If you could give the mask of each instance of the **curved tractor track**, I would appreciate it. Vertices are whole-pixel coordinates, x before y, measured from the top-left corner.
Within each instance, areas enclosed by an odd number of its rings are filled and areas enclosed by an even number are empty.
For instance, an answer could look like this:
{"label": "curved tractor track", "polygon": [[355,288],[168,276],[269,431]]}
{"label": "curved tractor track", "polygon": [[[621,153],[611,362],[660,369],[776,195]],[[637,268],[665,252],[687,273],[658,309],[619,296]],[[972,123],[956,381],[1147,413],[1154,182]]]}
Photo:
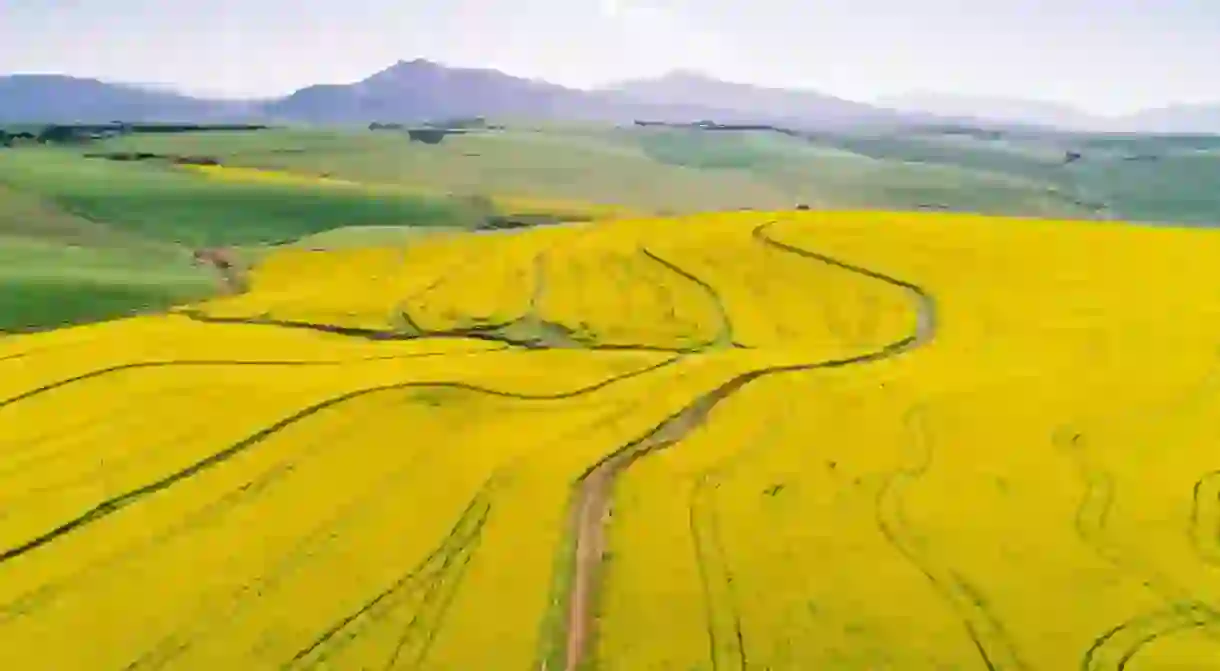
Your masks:
{"label": "curved tractor track", "polygon": [[573,569],[566,618],[564,671],[577,671],[586,657],[594,632],[594,605],[601,561],[606,551],[605,528],[615,478],[639,459],[674,445],[703,423],[716,406],[752,382],[773,375],[865,364],[899,356],[932,340],[938,323],[934,296],[915,284],[826,255],[779,241],[766,235],[771,222],[754,228],[752,235],[758,243],[894,286],[906,292],[916,307],[916,323],[910,334],[872,351],[845,358],[763,368],[740,374],[700,396],[646,434],[624,446],[586,472],[579,482],[573,516],[575,537]]}

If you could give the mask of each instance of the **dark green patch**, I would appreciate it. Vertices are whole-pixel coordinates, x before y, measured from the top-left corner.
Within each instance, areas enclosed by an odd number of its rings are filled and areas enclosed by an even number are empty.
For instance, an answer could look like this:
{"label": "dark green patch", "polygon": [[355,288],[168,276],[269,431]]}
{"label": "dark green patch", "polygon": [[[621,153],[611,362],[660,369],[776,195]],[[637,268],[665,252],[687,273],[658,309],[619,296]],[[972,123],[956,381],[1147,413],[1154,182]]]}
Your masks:
{"label": "dark green patch", "polygon": [[292,185],[223,181],[167,166],[138,162],[95,161],[62,150],[40,149],[21,152],[17,159],[0,161],[0,183],[43,200],[81,218],[107,224],[118,231],[154,240],[179,242],[192,247],[278,243],[342,226],[446,226],[474,224],[468,207],[451,199],[403,194],[370,193],[363,190]]}
{"label": "dark green patch", "polygon": [[180,287],[162,287],[155,285],[100,284],[82,280],[54,280],[0,279],[0,331],[13,332],[26,332],[73,325],[163,309],[198,296],[202,290],[194,294]]}
{"label": "dark green patch", "polygon": [[658,162],[687,167],[709,169],[747,169],[777,160],[775,153],[759,141],[760,136],[766,136],[764,132],[717,133],[695,130],[668,130],[657,132],[644,132],[639,137],[640,145],[646,154]]}

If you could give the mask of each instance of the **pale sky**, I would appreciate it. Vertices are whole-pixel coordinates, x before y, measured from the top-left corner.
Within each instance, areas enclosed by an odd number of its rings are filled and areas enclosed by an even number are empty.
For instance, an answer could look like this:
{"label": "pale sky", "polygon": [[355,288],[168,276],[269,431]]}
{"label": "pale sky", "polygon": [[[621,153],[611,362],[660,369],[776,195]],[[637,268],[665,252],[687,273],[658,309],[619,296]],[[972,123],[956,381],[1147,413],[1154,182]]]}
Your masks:
{"label": "pale sky", "polygon": [[344,83],[358,80],[396,61],[422,57],[457,66],[494,67],[513,74],[584,87],[681,68],[700,70],[724,79],[774,86],[810,88],[863,102],[916,90],[1065,102],[1095,112],[1115,114],[1173,103],[1220,102],[1220,0],[279,0],[0,0],[0,73],[55,72],[118,81],[171,84],[189,92],[231,96],[280,95],[312,83]]}

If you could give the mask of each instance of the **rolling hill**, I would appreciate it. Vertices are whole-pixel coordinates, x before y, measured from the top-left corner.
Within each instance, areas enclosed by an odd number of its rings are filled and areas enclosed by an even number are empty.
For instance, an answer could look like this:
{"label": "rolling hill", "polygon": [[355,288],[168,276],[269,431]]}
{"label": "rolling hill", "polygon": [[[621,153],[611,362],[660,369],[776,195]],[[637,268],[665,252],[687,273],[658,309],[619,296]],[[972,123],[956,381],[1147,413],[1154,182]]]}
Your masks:
{"label": "rolling hill", "polygon": [[936,115],[966,117],[1013,124],[1028,124],[1074,131],[1176,134],[1220,133],[1220,103],[1206,104],[1180,104],[1142,110],[1131,115],[1107,116],[1092,114],[1068,105],[1043,101],[1008,97],[973,96],[940,92],[919,91],[881,99],[878,103],[910,114],[919,112]]}
{"label": "rolling hill", "polygon": [[423,59],[399,62],[356,83],[309,86],[267,106],[265,112],[274,117],[322,122],[361,122],[379,119],[415,120],[449,116],[482,116],[613,121],[625,122],[638,118],[685,122],[709,117],[723,122],[791,122],[814,126],[902,121],[901,114],[809,91],[787,91],[726,82],[681,71],[655,79],[627,82],[611,88],[592,90],[573,89],[543,81],[520,78],[489,69],[453,68]]}
{"label": "rolling hill", "polygon": [[925,114],[904,115],[896,111],[835,97],[811,90],[780,89],[723,81],[702,73],[678,70],[656,78],[625,81],[607,88],[602,92],[639,104],[658,106],[708,107],[723,110],[733,118],[755,120],[781,120],[822,126],[829,125],[890,123],[929,120]]}
{"label": "rolling hill", "polygon": [[405,248],[282,251],[256,270],[251,291],[148,316],[38,334],[0,337],[0,604],[0,658],[12,669],[415,669],[421,671],[505,669],[742,669],[869,671],[880,669],[1153,670],[1214,668],[1220,656],[1213,604],[1220,602],[1220,478],[1215,450],[1220,393],[1216,346],[1219,238],[1209,231],[937,214],[740,212],[432,238]]}
{"label": "rolling hill", "polygon": [[1071,130],[1097,130],[1103,124],[1103,120],[1067,105],[1043,101],[1016,98],[975,96],[926,91],[915,91],[910,93],[879,99],[878,104],[909,112],[916,111],[945,116],[975,117],[1003,122],[1040,125]]}
{"label": "rolling hill", "polygon": [[280,98],[242,101],[207,99],[152,87],[59,75],[0,75],[0,123],[144,121],[213,121],[266,120],[328,124],[364,124],[374,121],[407,121],[462,116],[628,122],[634,119],[681,121],[709,119],[727,123],[771,123],[813,128],[926,125],[947,122],[963,122],[986,126],[1040,126],[1077,130],[1171,133],[1220,133],[1220,105],[1171,105],[1119,118],[1097,117],[1064,105],[1011,98],[991,98],[924,92],[884,99],[878,105],[843,99],[813,90],[772,88],[725,81],[699,72],[680,70],[652,78],[627,81],[587,91],[507,74],[494,69],[452,67],[422,58],[399,62],[354,83],[317,83]]}
{"label": "rolling hill", "polygon": [[207,100],[161,90],[153,90],[145,87],[62,75],[19,74],[0,77],[0,123],[103,123],[115,120],[132,121],[224,121],[256,116],[260,113],[256,102]]}
{"label": "rolling hill", "polygon": [[1162,133],[1205,133],[1220,134],[1220,103],[1214,104],[1185,104],[1141,111],[1128,119],[1129,129],[1145,132]]}
{"label": "rolling hill", "polygon": [[138,86],[57,75],[16,75],[0,78],[0,123],[39,122],[104,122],[116,119],[189,121],[238,118],[334,124],[362,124],[374,121],[414,121],[440,117],[471,116],[628,122],[637,118],[672,121],[712,118],[726,122],[791,122],[811,127],[930,120],[928,114],[907,115],[814,92],[762,88],[678,72],[652,80],[636,81],[601,90],[582,90],[510,75],[491,69],[449,67],[423,58],[396,63],[357,82],[310,85],[278,100],[240,102],[204,99]]}

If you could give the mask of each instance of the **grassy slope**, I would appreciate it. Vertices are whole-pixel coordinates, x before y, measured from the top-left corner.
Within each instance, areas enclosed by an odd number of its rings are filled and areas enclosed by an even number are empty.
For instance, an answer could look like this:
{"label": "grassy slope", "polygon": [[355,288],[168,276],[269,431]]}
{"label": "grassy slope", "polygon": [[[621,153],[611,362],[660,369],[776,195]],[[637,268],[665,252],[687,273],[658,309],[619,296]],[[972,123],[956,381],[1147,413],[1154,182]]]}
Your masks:
{"label": "grassy slope", "polygon": [[[719,141],[720,147],[711,151],[702,137],[708,133],[685,132],[686,137],[675,143],[680,131],[641,137],[647,148],[668,160],[687,160],[696,165],[708,162],[736,163],[797,195],[803,201],[831,208],[906,210],[925,207],[990,213],[1044,216],[1071,216],[1084,214],[1082,210],[1066,199],[1054,197],[1046,182],[1019,173],[995,169],[995,165],[969,162],[970,151],[941,146],[941,154],[959,156],[962,161],[921,161],[893,149],[868,153],[850,147],[844,138],[813,142],[767,133],[738,133]],[[992,164],[1005,161],[998,151],[992,151]],[[734,144],[734,154],[723,149]]]}
{"label": "grassy slope", "polygon": [[416,196],[396,195],[369,196],[357,192],[278,185],[229,183],[212,180],[161,165],[146,163],[124,163],[81,158],[78,154],[64,150],[18,150],[0,159],[0,182],[15,190],[35,194],[65,211],[90,220],[101,221],[121,231],[154,240],[171,241],[193,246],[255,244],[286,240],[344,225],[451,225],[461,222],[462,210],[452,204]]}
{"label": "grassy slope", "polygon": [[1152,221],[1166,221],[1199,225],[1215,225],[1220,222],[1220,191],[1216,188],[1220,181],[1220,149],[1208,152],[1184,151],[1160,152],[1156,160],[1131,160],[1137,151],[1092,151],[1093,158],[1073,166],[1073,177],[1079,190],[1090,198],[1105,203],[1117,218]]}
{"label": "grassy slope", "polygon": [[167,250],[156,253],[123,248],[77,246],[17,238],[0,238],[0,331],[25,331],[92,321],[146,311],[207,296],[214,291],[214,279],[191,265],[185,253],[175,254]]}
{"label": "grassy slope", "polygon": [[189,255],[185,248],[124,233],[104,224],[73,216],[36,195],[0,185],[0,331],[21,331],[91,321],[210,294],[214,286],[212,277],[189,263]]}
{"label": "grassy slope", "polygon": [[[19,331],[59,326],[157,309],[210,294],[216,286],[214,277],[190,263],[190,248],[208,245],[262,246],[349,225],[452,226],[467,223],[467,208],[459,203],[410,195],[368,196],[354,192],[269,185],[221,183],[161,165],[121,163],[82,158],[77,150],[25,148],[0,152],[0,331]],[[196,137],[165,141],[168,148],[176,142],[201,142]]]}
{"label": "grassy slope", "polygon": [[[998,140],[935,133],[823,134],[809,142],[769,133],[713,133],[664,129],[631,129],[553,124],[493,134],[453,136],[436,146],[413,144],[401,133],[295,129],[258,133],[129,137],[106,142],[113,149],[213,155],[232,165],[292,170],[368,182],[402,184],[462,194],[503,194],[607,203],[674,212],[744,208],[787,208],[797,201],[830,208],[913,209],[930,207],[1004,214],[1065,217],[1100,215],[1141,220],[1198,223],[1220,219],[1220,197],[1204,187],[1220,168],[1220,155],[1208,140],[1132,136],[1012,135]],[[1065,150],[1083,150],[1087,160],[1065,167],[1062,163]],[[1124,156],[1141,153],[1162,154],[1157,162],[1128,161]],[[1104,212],[1092,206],[1104,200]]]}
{"label": "grassy slope", "polygon": [[[716,133],[553,124],[492,134],[452,136],[436,147],[409,142],[403,133],[293,129],[275,131],[128,136],[88,145],[87,151],[141,151],[214,156],[229,165],[276,169],[416,188],[418,192],[368,194],[350,190],[212,180],[161,164],[112,162],[81,158],[81,149],[0,151],[0,252],[6,259],[0,308],[0,330],[54,325],[157,307],[211,290],[212,277],[186,262],[189,247],[228,244],[253,248],[299,239],[309,246],[402,243],[414,236],[416,227],[462,228],[477,218],[469,205],[444,194],[510,196],[617,204],[646,210],[679,212],[737,208],[784,209],[801,202],[824,208],[904,210],[929,207],[1003,214],[1061,217],[1092,216],[1199,224],[1220,221],[1220,197],[1208,186],[1220,180],[1220,143],[1206,138],[1034,135],[994,140],[936,134],[825,134],[809,142],[769,133]],[[1081,149],[1087,159],[1067,167],[1060,165],[1066,148]],[[1128,160],[1141,153],[1159,156],[1155,161]]]}
{"label": "grassy slope", "polygon": [[[998,174],[1017,178],[1043,188],[1046,201],[1097,216],[1114,219],[1185,224],[1213,224],[1220,221],[1220,194],[1213,186],[1220,182],[1220,137],[1181,136],[1029,134],[996,140],[929,134],[826,137],[824,143],[867,156],[966,169],[976,174]],[[1084,159],[1065,166],[1063,160],[1067,151],[1079,151]]]}

